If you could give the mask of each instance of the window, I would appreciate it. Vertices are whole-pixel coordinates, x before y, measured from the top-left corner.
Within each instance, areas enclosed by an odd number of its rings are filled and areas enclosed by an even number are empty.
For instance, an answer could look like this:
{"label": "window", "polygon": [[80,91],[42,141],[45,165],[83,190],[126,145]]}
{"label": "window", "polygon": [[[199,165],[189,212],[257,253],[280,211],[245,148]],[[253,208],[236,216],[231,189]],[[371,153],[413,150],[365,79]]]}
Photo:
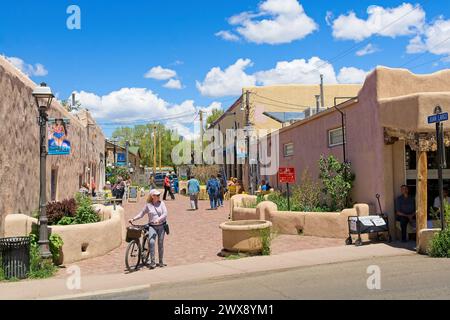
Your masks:
{"label": "window", "polygon": [[344,137],[342,127],[334,129],[328,131],[329,147],[332,147],[342,145],[344,142]]}
{"label": "window", "polygon": [[57,192],[58,174],[58,170],[56,169],[52,169],[51,172],[51,202],[56,201],[57,196]]}
{"label": "window", "polygon": [[294,145],[293,143],[289,143],[284,145],[284,156],[286,157],[293,156],[294,154]]}

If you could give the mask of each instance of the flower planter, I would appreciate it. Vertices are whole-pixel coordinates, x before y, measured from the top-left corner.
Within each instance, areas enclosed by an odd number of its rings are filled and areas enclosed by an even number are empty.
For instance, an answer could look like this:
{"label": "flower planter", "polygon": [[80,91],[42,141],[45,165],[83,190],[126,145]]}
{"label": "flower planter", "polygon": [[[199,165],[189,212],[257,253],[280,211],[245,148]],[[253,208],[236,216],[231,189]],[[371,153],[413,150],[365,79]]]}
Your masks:
{"label": "flower planter", "polygon": [[272,226],[272,223],[267,221],[251,220],[244,220],[242,221],[234,221],[226,222],[220,225],[223,235],[223,246],[226,251],[238,253],[260,253],[262,250],[261,234],[267,230],[271,230]]}

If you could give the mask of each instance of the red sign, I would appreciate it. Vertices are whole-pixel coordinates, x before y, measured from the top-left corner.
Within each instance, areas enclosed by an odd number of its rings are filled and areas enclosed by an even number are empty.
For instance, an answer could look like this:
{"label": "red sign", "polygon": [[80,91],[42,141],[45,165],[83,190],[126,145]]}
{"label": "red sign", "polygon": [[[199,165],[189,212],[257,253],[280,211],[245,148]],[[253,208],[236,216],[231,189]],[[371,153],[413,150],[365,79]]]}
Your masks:
{"label": "red sign", "polygon": [[280,183],[284,183],[295,184],[296,180],[296,175],[295,168],[280,168],[279,171],[279,181]]}

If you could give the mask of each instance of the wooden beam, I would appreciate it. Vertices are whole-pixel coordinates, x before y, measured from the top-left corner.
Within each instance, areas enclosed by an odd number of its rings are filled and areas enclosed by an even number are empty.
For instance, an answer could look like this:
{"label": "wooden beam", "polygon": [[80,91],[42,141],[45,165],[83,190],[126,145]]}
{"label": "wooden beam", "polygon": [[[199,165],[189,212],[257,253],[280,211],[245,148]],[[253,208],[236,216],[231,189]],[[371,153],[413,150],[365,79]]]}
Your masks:
{"label": "wooden beam", "polygon": [[416,223],[417,234],[416,238],[418,251],[419,249],[419,243],[420,231],[427,228],[427,222],[428,200],[427,190],[428,180],[428,173],[427,152],[422,150],[417,153],[418,162],[417,163],[418,172],[417,181],[416,208],[417,208]]}

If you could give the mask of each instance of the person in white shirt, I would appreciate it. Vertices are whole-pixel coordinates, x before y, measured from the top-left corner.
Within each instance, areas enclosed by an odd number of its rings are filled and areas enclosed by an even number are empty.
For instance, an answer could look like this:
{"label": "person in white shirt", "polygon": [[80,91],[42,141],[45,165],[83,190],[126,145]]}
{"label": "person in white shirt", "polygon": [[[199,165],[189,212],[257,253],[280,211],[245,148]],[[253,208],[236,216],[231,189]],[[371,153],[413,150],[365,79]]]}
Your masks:
{"label": "person in white shirt", "polygon": [[[449,194],[448,188],[444,188],[444,206],[448,204],[449,204],[449,200],[448,196]],[[434,205],[433,206],[436,210],[440,211],[440,198],[441,197],[437,196],[434,201]]]}
{"label": "person in white shirt", "polygon": [[155,246],[156,238],[158,238],[158,250],[159,262],[158,266],[162,268],[166,266],[163,261],[164,251],[164,238],[166,231],[165,226],[167,222],[167,218],[168,212],[166,206],[164,202],[160,200],[161,193],[157,190],[150,190],[150,194],[147,200],[147,203],[140,213],[134,218],[129,220],[129,223],[133,223],[133,222],[142,218],[147,215],[149,219],[149,236],[150,258],[150,269],[153,269],[157,267],[155,260]]}

